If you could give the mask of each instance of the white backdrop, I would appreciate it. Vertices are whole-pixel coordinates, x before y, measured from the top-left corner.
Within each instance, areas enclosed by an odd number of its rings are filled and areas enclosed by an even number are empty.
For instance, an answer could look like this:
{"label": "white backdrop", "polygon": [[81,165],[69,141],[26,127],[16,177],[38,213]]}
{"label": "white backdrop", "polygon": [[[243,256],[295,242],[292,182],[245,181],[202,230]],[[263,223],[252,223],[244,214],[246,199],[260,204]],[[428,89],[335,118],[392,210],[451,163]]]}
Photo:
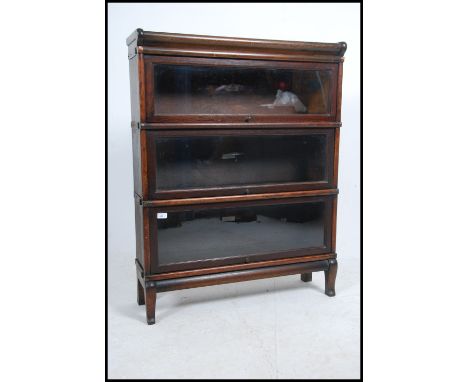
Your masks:
{"label": "white backdrop", "polygon": [[[129,377],[152,378],[181,377],[335,378],[355,378],[359,376],[359,303],[360,177],[360,31],[359,4],[110,4],[108,10],[108,149],[109,337],[109,376],[114,378]],[[337,279],[337,296],[331,300],[322,293],[321,274],[314,277],[313,285],[301,286],[296,277],[267,280],[160,294],[155,326],[146,327],[143,308],[136,305],[135,250],[129,73],[125,39],[137,28],[150,31],[286,40],[330,42],[345,41],[348,45],[344,67],[340,148],[337,248],[339,267]],[[210,360],[223,367],[200,367]],[[179,344],[190,343],[188,347]]]}

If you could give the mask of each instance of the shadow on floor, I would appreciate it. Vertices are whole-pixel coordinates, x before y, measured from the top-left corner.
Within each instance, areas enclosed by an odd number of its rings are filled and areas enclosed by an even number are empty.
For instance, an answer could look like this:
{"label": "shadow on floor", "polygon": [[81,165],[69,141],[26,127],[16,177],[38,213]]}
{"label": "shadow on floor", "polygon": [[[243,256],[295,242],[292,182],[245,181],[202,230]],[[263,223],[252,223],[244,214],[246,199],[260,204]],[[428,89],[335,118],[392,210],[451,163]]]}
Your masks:
{"label": "shadow on floor", "polygon": [[[324,294],[324,278],[316,276],[312,282],[302,282],[297,274],[297,278],[291,278],[288,280],[281,280],[279,286],[276,282],[270,287],[265,286],[264,280],[256,280],[246,281],[250,284],[248,288],[242,289],[227,290],[220,285],[214,286],[202,287],[190,289],[189,296],[179,296],[176,300],[172,302],[170,308],[162,310],[158,310],[161,303],[167,296],[166,292],[157,294],[156,320],[158,321],[167,317],[176,312],[181,312],[174,308],[229,299],[241,299],[246,297],[259,295],[273,292],[275,293],[301,289],[310,289],[318,293]],[[111,304],[109,305],[123,316],[146,323],[146,319],[145,306],[138,306],[136,300],[136,290],[135,293],[135,301],[130,302],[123,304]],[[168,293],[186,293],[187,289],[178,291],[172,291]]]}

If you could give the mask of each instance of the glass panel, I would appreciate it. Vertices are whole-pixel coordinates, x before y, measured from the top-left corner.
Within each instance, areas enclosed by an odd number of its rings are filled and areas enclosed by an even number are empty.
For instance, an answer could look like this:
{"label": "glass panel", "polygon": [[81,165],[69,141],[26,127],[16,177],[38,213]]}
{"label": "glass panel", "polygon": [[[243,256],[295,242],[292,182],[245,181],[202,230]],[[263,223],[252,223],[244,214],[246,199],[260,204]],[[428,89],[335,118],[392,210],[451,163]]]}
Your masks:
{"label": "glass panel", "polygon": [[156,137],[157,166],[156,177],[157,190],[202,188],[253,185],[275,183],[321,181],[326,180],[326,134],[312,134],[306,135],[218,136],[178,137]]}
{"label": "glass panel", "polygon": [[215,209],[184,211],[178,212],[158,213],[157,226],[159,265],[199,260],[242,256],[324,246],[324,220],[325,202],[309,202],[297,204],[283,204]]}
{"label": "glass panel", "polygon": [[329,70],[308,70],[286,69],[251,68],[177,65],[157,64],[155,68],[155,115],[189,114],[325,114],[330,112],[329,94],[331,74]]}

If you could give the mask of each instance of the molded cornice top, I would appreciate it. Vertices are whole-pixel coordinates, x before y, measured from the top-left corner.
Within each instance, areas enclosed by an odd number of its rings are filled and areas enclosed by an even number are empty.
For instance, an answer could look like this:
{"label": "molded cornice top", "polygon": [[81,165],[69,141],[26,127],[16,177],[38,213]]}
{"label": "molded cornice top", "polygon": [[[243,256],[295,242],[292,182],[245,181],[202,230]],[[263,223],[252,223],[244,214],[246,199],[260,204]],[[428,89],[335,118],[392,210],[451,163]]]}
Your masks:
{"label": "molded cornice top", "polygon": [[216,49],[229,50],[244,50],[248,51],[255,50],[267,50],[271,52],[280,52],[291,51],[295,54],[325,56],[343,57],[347,47],[346,42],[330,43],[308,42],[276,40],[256,39],[214,36],[153,32],[137,29],[126,40],[128,46],[136,42],[136,46],[149,47],[170,46],[197,47],[205,47],[210,46]]}

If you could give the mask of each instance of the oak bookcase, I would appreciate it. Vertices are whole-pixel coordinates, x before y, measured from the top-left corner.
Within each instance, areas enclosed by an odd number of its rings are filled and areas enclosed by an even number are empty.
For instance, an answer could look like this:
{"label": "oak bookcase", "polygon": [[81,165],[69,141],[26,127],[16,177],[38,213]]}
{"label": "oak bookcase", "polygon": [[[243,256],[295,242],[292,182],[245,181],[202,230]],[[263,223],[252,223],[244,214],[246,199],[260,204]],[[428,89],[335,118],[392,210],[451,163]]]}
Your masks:
{"label": "oak bookcase", "polygon": [[310,282],[314,271],[325,271],[325,294],[334,297],[337,268],[335,245],[336,228],[339,134],[341,123],[341,91],[343,58],[346,43],[321,43],[204,36],[153,32],[138,29],[127,38],[130,72],[136,244],[137,302],[146,305],[147,324],[155,324],[156,293],[166,291],[301,273],[301,281]]}

